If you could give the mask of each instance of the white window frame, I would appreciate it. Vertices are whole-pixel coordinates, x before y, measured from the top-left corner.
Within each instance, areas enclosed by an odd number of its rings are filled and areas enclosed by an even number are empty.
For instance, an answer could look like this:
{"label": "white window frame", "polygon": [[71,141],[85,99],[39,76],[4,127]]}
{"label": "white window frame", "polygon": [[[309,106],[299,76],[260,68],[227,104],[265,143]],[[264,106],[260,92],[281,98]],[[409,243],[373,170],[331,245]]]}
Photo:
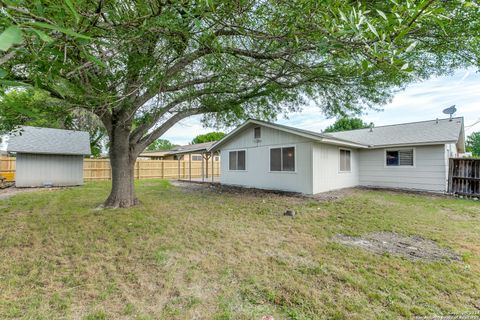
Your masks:
{"label": "white window frame", "polygon": [[[228,171],[235,172],[246,172],[247,170],[247,153],[248,155],[247,149],[235,149],[233,150],[228,150],[228,158],[227,165]],[[245,151],[245,169],[243,170],[235,169],[237,170],[231,170],[230,167],[230,152],[237,152],[239,151]],[[238,155],[237,157],[237,168],[238,166]]]}
{"label": "white window frame", "polygon": [[[351,173],[352,171],[352,155],[353,153],[351,149],[345,148],[338,148],[338,153],[339,157],[338,164],[338,172],[341,173]],[[350,170],[341,170],[341,152],[342,150],[351,152],[350,153],[350,158],[349,156],[350,164]]]}
{"label": "white window frame", "polygon": [[[268,172],[271,173],[278,173],[282,174],[283,173],[292,174],[296,174],[297,172],[297,156],[296,145],[280,145],[278,146],[270,146],[268,152],[269,157],[268,168]],[[272,171],[271,168],[271,149],[277,149],[282,148],[280,149],[286,148],[290,148],[293,147],[294,149],[294,170],[292,171],[282,171],[284,170],[276,171]],[[283,166],[283,156],[281,158],[281,169]],[[284,154],[282,152],[281,155],[283,155]]]}
{"label": "white window frame", "polygon": [[[191,155],[192,157],[192,161],[203,161],[203,156],[199,155]],[[200,157],[200,159],[194,159],[194,157]]]}
{"label": "white window frame", "polygon": [[[403,147],[399,148],[388,148],[384,149],[384,168],[415,168],[416,166],[416,148],[414,147]],[[396,166],[393,165],[389,166],[387,164],[387,151],[399,151],[401,150],[412,150],[413,156],[413,165],[400,165],[400,164]]]}

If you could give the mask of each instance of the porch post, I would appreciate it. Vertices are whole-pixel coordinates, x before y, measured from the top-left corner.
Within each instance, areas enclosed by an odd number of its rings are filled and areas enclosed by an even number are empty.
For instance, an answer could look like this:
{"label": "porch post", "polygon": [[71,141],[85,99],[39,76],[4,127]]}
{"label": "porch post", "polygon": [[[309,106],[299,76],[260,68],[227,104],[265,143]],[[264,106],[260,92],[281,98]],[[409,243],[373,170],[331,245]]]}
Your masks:
{"label": "porch post", "polygon": [[203,153],[201,158],[202,158],[201,162],[202,161],[201,165],[202,175],[202,182],[206,181],[205,180],[204,169],[204,160]]}
{"label": "porch post", "polygon": [[214,152],[211,152],[211,167],[212,171],[211,176],[212,184],[214,181]]}

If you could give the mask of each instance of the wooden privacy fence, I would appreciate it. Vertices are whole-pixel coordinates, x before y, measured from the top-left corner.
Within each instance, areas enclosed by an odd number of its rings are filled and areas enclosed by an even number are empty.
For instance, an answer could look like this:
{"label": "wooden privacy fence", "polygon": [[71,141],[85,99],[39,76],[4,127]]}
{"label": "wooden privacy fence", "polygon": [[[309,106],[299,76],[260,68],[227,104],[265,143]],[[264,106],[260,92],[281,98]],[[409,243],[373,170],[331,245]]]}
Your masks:
{"label": "wooden privacy fence", "polygon": [[[212,177],[212,172],[215,177],[220,175],[220,161],[214,161],[213,172],[212,169],[212,163],[210,160],[206,165],[206,160],[202,161],[174,160],[137,160],[134,170],[135,179],[189,179],[191,172],[191,178],[201,178],[203,172],[205,179]],[[84,159],[83,177],[85,181],[111,180],[111,172],[110,161],[107,159]],[[15,169],[15,158],[11,157],[0,157],[0,175],[6,177],[8,181],[14,181]],[[191,169],[189,166],[191,162]]]}
{"label": "wooden privacy fence", "polygon": [[448,189],[449,193],[474,197],[480,197],[480,159],[466,158],[451,158],[449,161],[449,170]]}

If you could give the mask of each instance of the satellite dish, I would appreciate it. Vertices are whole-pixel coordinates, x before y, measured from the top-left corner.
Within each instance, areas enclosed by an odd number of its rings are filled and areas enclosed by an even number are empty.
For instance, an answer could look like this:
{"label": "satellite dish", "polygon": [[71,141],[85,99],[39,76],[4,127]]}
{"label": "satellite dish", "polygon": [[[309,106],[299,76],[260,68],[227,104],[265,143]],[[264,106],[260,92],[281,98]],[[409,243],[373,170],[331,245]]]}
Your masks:
{"label": "satellite dish", "polygon": [[452,119],[453,114],[457,111],[457,110],[455,106],[456,105],[453,105],[443,110],[443,113],[446,114],[450,115],[450,122]]}

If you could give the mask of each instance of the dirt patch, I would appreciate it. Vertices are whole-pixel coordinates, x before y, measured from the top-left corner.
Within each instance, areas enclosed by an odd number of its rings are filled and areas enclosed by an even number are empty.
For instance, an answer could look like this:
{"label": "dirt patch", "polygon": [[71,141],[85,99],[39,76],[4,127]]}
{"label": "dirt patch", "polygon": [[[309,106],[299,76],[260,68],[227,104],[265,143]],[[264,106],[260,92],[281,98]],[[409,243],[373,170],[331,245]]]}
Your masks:
{"label": "dirt patch", "polygon": [[281,196],[304,199],[312,199],[322,201],[337,200],[352,194],[357,189],[353,188],[349,188],[343,189],[320,193],[313,195],[306,195],[301,193],[276,190],[272,190],[252,188],[237,186],[225,185],[218,183],[203,182],[171,181],[171,184],[181,188],[185,191],[208,191],[221,194],[222,193],[235,194],[239,195],[263,197],[271,195],[277,196]]}
{"label": "dirt patch", "polygon": [[460,261],[460,256],[452,251],[448,249],[440,247],[436,242],[416,236],[406,236],[390,232],[380,232],[366,235],[363,237],[355,237],[343,235],[338,235],[334,237],[334,241],[345,245],[357,247],[379,254],[391,254],[401,256],[411,260],[418,261],[418,260],[427,262],[436,261],[449,260]]}
{"label": "dirt patch", "polygon": [[0,201],[5,200],[17,194],[22,193],[30,192],[47,191],[53,191],[63,189],[59,187],[53,188],[47,188],[43,187],[39,188],[17,188],[12,186],[4,189],[0,189]]}

